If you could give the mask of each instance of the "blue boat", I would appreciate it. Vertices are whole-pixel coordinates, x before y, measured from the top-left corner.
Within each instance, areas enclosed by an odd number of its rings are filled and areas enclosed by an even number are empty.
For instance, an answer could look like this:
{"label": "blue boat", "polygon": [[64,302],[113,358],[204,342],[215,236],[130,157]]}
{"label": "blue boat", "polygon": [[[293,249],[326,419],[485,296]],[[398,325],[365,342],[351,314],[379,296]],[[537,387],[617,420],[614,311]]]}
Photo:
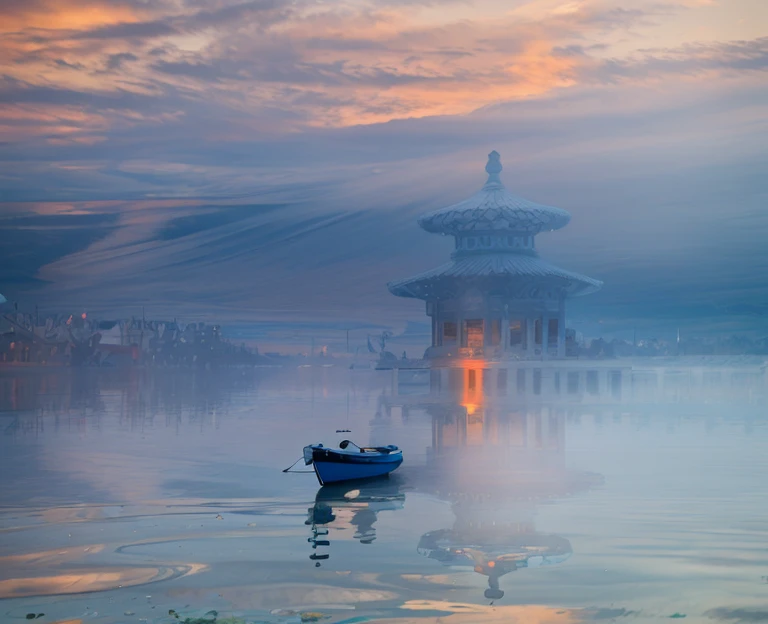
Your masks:
{"label": "blue boat", "polygon": [[403,453],[398,447],[391,445],[380,447],[359,447],[347,439],[340,443],[340,449],[325,448],[322,444],[304,446],[304,458],[306,466],[312,464],[320,485],[340,482],[374,478],[387,475],[400,466],[403,460]]}

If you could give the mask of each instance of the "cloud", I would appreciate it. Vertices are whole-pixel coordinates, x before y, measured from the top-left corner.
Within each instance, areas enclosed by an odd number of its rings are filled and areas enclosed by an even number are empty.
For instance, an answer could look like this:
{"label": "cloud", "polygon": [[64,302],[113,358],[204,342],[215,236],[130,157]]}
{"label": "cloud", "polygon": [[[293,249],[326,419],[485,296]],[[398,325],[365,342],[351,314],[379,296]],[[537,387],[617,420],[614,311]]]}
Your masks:
{"label": "cloud", "polygon": [[185,76],[209,82],[217,82],[226,79],[243,79],[245,76],[239,76],[235,68],[227,68],[223,62],[217,65],[182,61],[171,62],[167,61],[159,61],[151,66],[152,68],[160,72],[178,76]]}
{"label": "cloud", "polygon": [[131,53],[127,52],[120,52],[122,53],[110,54],[108,57],[106,64],[106,70],[115,70],[119,69],[124,62],[136,61],[139,60],[137,56]]}
{"label": "cloud", "polygon": [[101,0],[6,0],[0,7],[0,29],[4,32],[22,32],[26,30],[71,31],[137,20],[141,12],[141,7],[127,2],[105,2]]}
{"label": "cloud", "polygon": [[65,38],[76,40],[81,39],[121,39],[125,40],[138,39],[151,39],[171,35],[179,34],[179,31],[175,29],[172,25],[163,21],[150,21],[146,22],[140,22],[122,23],[98,27],[93,29],[71,34],[64,34]]}
{"label": "cloud", "polygon": [[82,64],[78,63],[69,63],[61,59],[55,59],[55,64],[60,67],[78,70],[85,68]]}
{"label": "cloud", "polygon": [[[593,64],[585,73],[585,77],[592,77],[606,81],[634,79],[652,79],[657,80],[668,75],[676,75],[685,77],[710,75],[716,73],[739,72],[768,72],[768,36],[750,41],[741,41],[687,44],[675,49],[651,49],[639,50],[633,57],[625,59],[613,59]],[[580,50],[576,49],[572,52],[583,55]]]}
{"label": "cloud", "polygon": [[13,79],[0,79],[0,103],[32,103],[58,105],[75,105],[89,107],[100,110],[107,110],[118,108],[141,110],[146,107],[159,103],[156,97],[127,90],[111,92],[90,93],[74,89],[61,88],[50,86],[39,86]]}
{"label": "cloud", "polygon": [[214,10],[203,10],[193,14],[190,18],[186,19],[184,23],[187,28],[205,28],[214,26],[225,25],[251,19],[255,20],[259,27],[263,29],[285,19],[293,13],[293,9],[278,0],[256,0],[248,2],[224,5]]}

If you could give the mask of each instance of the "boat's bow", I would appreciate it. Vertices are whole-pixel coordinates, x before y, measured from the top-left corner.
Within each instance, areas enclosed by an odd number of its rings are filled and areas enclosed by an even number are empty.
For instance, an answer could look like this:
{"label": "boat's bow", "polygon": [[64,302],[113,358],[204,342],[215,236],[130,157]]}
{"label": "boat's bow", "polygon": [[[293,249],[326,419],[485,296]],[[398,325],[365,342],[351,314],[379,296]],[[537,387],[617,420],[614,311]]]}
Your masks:
{"label": "boat's bow", "polygon": [[313,452],[315,448],[322,447],[322,445],[306,445],[303,450],[303,457],[306,465],[311,465],[313,462]]}

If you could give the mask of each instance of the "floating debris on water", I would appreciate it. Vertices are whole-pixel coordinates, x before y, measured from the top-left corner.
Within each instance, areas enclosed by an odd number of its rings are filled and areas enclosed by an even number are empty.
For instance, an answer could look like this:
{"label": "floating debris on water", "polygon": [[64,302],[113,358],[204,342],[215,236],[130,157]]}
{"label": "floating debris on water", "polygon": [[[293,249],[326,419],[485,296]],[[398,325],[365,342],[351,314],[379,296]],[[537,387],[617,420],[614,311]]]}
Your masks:
{"label": "floating debris on water", "polygon": [[211,610],[207,612],[202,616],[194,617],[190,616],[182,618],[176,610],[170,609],[167,614],[173,617],[182,624],[249,624],[249,621],[241,617],[235,615],[219,618],[219,612],[215,610]]}
{"label": "floating debris on water", "polygon": [[319,612],[304,612],[300,613],[301,623],[310,622],[318,622],[324,619],[327,619],[331,617],[330,615]]}

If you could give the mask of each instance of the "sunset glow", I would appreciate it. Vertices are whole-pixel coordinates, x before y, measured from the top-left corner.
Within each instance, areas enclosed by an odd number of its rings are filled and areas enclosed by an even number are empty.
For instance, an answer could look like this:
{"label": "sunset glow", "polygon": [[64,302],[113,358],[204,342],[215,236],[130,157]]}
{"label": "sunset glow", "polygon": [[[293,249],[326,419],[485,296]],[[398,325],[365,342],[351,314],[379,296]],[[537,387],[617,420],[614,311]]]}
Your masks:
{"label": "sunset glow", "polygon": [[[670,74],[708,81],[735,69],[746,72],[760,67],[742,62],[764,53],[765,39],[754,39],[755,20],[746,21],[739,15],[766,13],[763,5],[755,0],[724,3],[683,0],[662,5],[640,1],[619,4],[608,1],[555,2],[535,0],[510,7],[507,3],[489,0],[468,6],[452,2],[404,8],[396,3],[214,3],[204,9],[187,8],[182,1],[146,5],[130,2],[50,3],[15,3],[2,9],[4,98],[2,117],[14,123],[0,129],[5,139],[20,141],[42,136],[51,144],[97,144],[109,130],[154,123],[184,123],[183,101],[171,104],[173,92],[191,101],[203,97],[211,108],[228,117],[240,110],[255,118],[289,105],[293,112],[272,129],[295,130],[302,127],[346,126],[436,115],[462,115],[487,105],[588,85],[646,82],[650,63],[657,67],[655,82]],[[71,101],[76,93],[97,95],[95,103],[75,107],[80,117],[59,101],[66,92]],[[27,101],[35,87],[45,89],[51,97],[35,98],[36,107],[19,109],[13,102]],[[731,41],[722,41],[709,29],[714,19]],[[126,94],[137,94],[133,104],[124,101]]]}

